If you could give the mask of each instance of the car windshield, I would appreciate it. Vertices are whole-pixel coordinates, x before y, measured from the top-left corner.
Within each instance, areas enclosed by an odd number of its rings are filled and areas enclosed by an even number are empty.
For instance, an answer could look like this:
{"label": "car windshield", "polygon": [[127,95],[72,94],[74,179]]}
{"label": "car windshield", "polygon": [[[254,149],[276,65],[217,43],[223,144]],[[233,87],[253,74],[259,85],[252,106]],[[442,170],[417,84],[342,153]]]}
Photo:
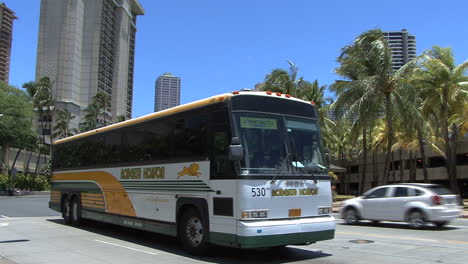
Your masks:
{"label": "car windshield", "polygon": [[323,164],[323,159],[320,142],[319,132],[317,121],[312,119],[287,117],[275,114],[241,113],[237,112],[235,116],[236,123],[244,150],[244,158],[241,163],[242,170],[242,174],[276,174],[281,173],[282,175],[316,173],[324,173],[326,168]]}

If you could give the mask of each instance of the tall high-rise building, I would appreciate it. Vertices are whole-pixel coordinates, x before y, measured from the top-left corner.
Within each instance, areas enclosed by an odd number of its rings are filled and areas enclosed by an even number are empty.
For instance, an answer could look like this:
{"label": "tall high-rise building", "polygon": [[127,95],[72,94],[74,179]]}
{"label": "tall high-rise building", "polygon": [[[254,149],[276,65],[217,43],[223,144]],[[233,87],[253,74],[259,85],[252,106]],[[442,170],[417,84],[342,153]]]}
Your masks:
{"label": "tall high-rise building", "polygon": [[137,15],[143,15],[144,11],[138,0],[41,0],[36,72],[36,81],[44,77],[49,77],[52,84],[52,93],[56,101],[56,108],[67,109],[77,117],[72,120],[72,126],[77,127],[84,115],[83,111],[91,101],[92,97],[99,91],[103,92],[109,95],[111,99],[111,105],[107,110],[114,122],[120,116],[131,118],[132,111],[134,64],[136,25]]}
{"label": "tall high-rise building", "polygon": [[11,53],[11,49],[13,29],[13,23],[14,19],[17,19],[14,12],[10,9],[3,3],[0,3],[0,81],[7,83],[9,82],[10,59]]}
{"label": "tall high-rise building", "polygon": [[176,106],[180,105],[180,100],[181,80],[179,77],[175,77],[170,73],[165,73],[158,77],[155,83],[155,101],[154,112],[159,111]]}
{"label": "tall high-rise building", "polygon": [[395,71],[401,68],[401,67],[412,59],[416,57],[416,41],[415,36],[409,34],[405,28],[400,31],[384,31],[384,36],[387,40],[391,51],[392,57],[392,69]]}

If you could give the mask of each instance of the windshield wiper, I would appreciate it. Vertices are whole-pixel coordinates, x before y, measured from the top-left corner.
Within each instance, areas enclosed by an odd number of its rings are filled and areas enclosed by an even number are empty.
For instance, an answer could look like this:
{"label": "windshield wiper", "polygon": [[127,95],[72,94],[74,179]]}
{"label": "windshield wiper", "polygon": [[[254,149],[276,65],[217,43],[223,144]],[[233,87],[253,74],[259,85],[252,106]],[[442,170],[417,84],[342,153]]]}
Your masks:
{"label": "windshield wiper", "polygon": [[[308,170],[309,172],[310,170],[311,175],[313,178],[315,184],[319,183],[318,182],[318,178],[317,177],[312,170],[305,161],[305,159],[298,154],[297,150],[296,145],[293,138],[291,136],[291,150],[294,155],[295,161],[297,166],[297,162],[299,162],[301,164],[306,168],[305,173],[306,175]],[[302,167],[301,169],[304,174],[304,170]],[[301,167],[295,166],[296,168],[300,168]]]}
{"label": "windshield wiper", "polygon": [[[288,150],[284,136],[280,133],[281,140],[283,141],[283,144],[285,151],[286,154],[283,160],[279,169],[279,170],[276,171],[275,175],[272,179],[270,183],[275,183],[275,179],[280,175],[285,165],[285,164],[290,164],[290,160],[292,161],[292,155]],[[294,176],[294,169],[291,167],[291,170]],[[293,166],[292,165],[292,162],[291,165],[287,165],[289,166]]]}

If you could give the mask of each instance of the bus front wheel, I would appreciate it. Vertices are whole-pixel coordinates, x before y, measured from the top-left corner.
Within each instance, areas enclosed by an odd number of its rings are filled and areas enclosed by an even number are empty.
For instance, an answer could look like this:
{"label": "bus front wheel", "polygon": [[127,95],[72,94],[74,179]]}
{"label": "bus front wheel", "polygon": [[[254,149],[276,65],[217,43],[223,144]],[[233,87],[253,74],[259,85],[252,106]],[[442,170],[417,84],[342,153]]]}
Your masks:
{"label": "bus front wheel", "polygon": [[207,237],[208,234],[205,233],[204,220],[200,213],[194,208],[189,208],[183,213],[179,227],[179,238],[183,248],[190,253],[194,255],[201,255],[205,254],[208,248]]}

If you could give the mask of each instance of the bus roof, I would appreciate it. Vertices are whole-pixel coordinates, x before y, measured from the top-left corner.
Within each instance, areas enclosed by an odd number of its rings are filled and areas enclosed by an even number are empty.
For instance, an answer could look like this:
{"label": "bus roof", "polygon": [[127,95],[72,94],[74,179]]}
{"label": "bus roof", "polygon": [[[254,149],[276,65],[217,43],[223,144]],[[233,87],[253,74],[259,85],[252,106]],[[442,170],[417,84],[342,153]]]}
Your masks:
{"label": "bus roof", "polygon": [[232,97],[238,95],[242,95],[249,94],[247,95],[270,96],[281,97],[287,99],[294,100],[299,102],[308,103],[306,101],[283,94],[274,92],[256,91],[235,91],[237,92],[227,93],[223,94],[214,96],[208,98],[185,104],[181,105],[171,108],[148,114],[140,117],[131,119],[114,124],[92,130],[68,137],[54,141],[53,144],[59,144],[73,140],[97,134],[119,128],[129,126],[140,123],[157,118],[177,113],[211,104],[222,102],[228,100]]}

